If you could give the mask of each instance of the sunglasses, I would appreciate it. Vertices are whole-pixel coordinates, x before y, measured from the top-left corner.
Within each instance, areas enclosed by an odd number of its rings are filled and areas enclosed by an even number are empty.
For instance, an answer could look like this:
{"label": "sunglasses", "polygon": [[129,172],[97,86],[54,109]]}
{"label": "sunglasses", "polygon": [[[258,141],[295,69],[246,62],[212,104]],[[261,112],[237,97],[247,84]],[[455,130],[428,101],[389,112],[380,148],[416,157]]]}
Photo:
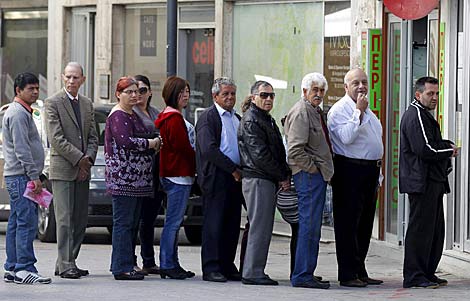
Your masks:
{"label": "sunglasses", "polygon": [[270,92],[259,92],[261,93],[257,93],[253,95],[258,95],[263,99],[267,99],[269,96],[272,100],[273,99],[275,98],[275,94],[274,92],[268,93]]}
{"label": "sunglasses", "polygon": [[139,93],[141,94],[145,94],[150,90],[146,87],[142,87],[138,89]]}

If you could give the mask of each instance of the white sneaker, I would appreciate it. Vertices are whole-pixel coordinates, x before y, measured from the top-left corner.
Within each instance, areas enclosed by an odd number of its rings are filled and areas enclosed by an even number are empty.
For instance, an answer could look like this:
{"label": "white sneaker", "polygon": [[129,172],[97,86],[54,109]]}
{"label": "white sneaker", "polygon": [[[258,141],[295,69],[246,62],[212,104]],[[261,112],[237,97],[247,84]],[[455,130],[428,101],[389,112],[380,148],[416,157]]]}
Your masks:
{"label": "white sneaker", "polygon": [[15,274],[15,272],[13,271],[4,271],[4,281],[8,283],[10,283],[14,282]]}
{"label": "white sneaker", "polygon": [[37,283],[42,284],[47,284],[51,283],[51,278],[45,277],[42,276],[36,273],[27,271],[25,271],[27,270],[17,271],[14,277],[14,282],[18,284],[33,284]]}

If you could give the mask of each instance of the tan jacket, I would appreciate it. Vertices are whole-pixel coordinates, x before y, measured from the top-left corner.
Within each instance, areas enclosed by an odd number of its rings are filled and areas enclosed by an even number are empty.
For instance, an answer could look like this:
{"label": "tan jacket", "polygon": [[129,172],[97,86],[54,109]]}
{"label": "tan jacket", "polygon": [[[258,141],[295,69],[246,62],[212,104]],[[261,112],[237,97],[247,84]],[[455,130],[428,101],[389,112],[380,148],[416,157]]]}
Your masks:
{"label": "tan jacket", "polygon": [[[98,146],[98,139],[94,117],[94,112],[92,103],[90,99],[80,94],[78,96],[81,116],[82,132],[80,132],[79,125],[69,99],[63,88],[60,91],[45,100],[45,109],[47,121],[46,126],[48,140],[51,145],[50,154],[50,161],[49,178],[53,180],[58,180],[73,181],[77,178],[78,172],[78,162],[83,156],[87,155],[94,161],[96,157]],[[82,141],[83,139],[84,150],[82,150]]]}
{"label": "tan jacket", "polygon": [[293,174],[303,171],[310,173],[315,173],[320,171],[325,181],[330,181],[334,173],[332,157],[321,123],[320,115],[316,108],[309,103],[301,99],[290,110],[286,118],[284,127],[288,150],[288,162]]}

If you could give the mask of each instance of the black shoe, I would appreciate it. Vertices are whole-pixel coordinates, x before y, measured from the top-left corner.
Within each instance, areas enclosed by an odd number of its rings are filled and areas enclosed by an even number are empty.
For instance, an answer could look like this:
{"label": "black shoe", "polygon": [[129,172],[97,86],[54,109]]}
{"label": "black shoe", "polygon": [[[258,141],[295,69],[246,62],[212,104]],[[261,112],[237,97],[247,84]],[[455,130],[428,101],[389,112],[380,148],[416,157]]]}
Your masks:
{"label": "black shoe", "polygon": [[183,270],[178,268],[175,268],[171,269],[160,269],[160,275],[162,279],[166,279],[166,277],[173,279],[182,280],[188,278],[188,276],[185,271],[181,271]]}
{"label": "black shoe", "polygon": [[340,286],[351,287],[366,287],[367,285],[367,283],[362,281],[358,279],[354,279],[352,280],[344,281],[340,281]]}
{"label": "black shoe", "polygon": [[330,284],[330,282],[326,280],[322,280],[324,279],[320,276],[313,276],[313,278],[317,281],[321,283],[328,284]]}
{"label": "black shoe", "polygon": [[123,274],[114,275],[114,279],[117,280],[144,280],[145,276],[141,274],[137,273],[138,272],[134,270],[128,273],[121,273]]}
{"label": "black shoe", "polygon": [[329,283],[323,283],[313,278],[314,279],[301,283],[291,285],[294,287],[309,288],[327,289],[331,286],[330,285]]}
{"label": "black shoe", "polygon": [[152,275],[159,274],[160,274],[160,270],[158,266],[155,265],[155,266],[147,268],[143,267],[142,270],[143,271],[144,271],[148,274],[154,274]]}
{"label": "black shoe", "polygon": [[278,282],[266,276],[265,278],[242,278],[241,280],[243,284],[248,285],[270,285],[274,286],[278,285]]}
{"label": "black shoe", "polygon": [[195,275],[195,273],[191,271],[183,269],[181,266],[178,266],[176,269],[180,270],[181,272],[186,274],[186,278],[193,278]]}
{"label": "black shoe", "polygon": [[79,272],[82,277],[87,276],[89,275],[89,271],[84,269],[76,268],[78,272]]}
{"label": "black shoe", "polygon": [[435,282],[436,283],[440,286],[446,286],[448,285],[448,281],[446,279],[440,278],[436,276],[432,277],[430,279],[431,282]]}
{"label": "black shoe", "polygon": [[435,282],[428,281],[424,281],[424,282],[418,284],[408,285],[403,285],[404,288],[419,288],[434,289],[439,287],[439,284]]}
{"label": "black shoe", "polygon": [[59,274],[59,275],[61,278],[70,279],[79,279],[81,276],[80,272],[75,268],[74,268],[67,270]]}
{"label": "black shoe", "polygon": [[369,285],[379,285],[383,283],[383,281],[382,280],[374,279],[373,279],[369,277],[362,277],[358,279],[361,280],[363,282],[367,283]]}
{"label": "black shoe", "polygon": [[210,272],[206,274],[203,274],[203,279],[204,281],[219,282],[227,282],[227,278],[222,274],[219,272]]}
{"label": "black shoe", "polygon": [[224,275],[228,280],[233,281],[241,281],[242,278],[241,273],[237,272],[233,272],[235,273],[226,274]]}

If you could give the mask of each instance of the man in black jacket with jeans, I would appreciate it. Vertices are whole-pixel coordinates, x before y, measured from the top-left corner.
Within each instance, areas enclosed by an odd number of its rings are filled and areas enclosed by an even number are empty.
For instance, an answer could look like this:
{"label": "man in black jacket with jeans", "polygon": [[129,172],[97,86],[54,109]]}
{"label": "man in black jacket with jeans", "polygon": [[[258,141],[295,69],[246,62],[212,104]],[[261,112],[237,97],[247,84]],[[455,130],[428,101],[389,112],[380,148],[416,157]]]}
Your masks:
{"label": "man in black jacket with jeans", "polygon": [[439,87],[437,78],[423,77],[416,81],[415,88],[415,99],[402,117],[400,131],[399,187],[401,193],[408,193],[410,205],[409,224],[406,232],[404,265],[403,272],[404,276],[403,287],[438,288],[436,287],[447,285],[447,280],[438,278],[435,273],[442,254],[445,232],[443,205],[443,195],[450,192],[449,182],[447,177],[452,168],[450,158],[458,155],[458,149],[451,141],[442,139],[439,125],[429,111],[435,110],[438,100]]}

